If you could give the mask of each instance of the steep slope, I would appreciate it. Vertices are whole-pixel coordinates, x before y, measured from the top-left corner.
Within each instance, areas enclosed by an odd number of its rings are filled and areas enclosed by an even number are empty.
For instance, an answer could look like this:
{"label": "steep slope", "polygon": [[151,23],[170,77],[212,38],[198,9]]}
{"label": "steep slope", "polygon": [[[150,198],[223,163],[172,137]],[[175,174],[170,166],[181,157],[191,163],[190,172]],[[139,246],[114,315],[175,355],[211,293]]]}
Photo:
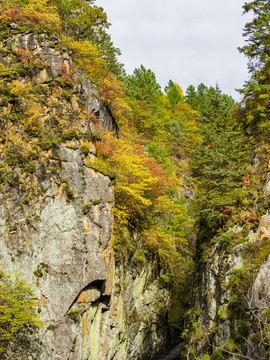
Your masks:
{"label": "steep slope", "polygon": [[256,208],[243,212],[241,222],[228,229],[212,239],[210,237],[206,249],[206,244],[201,244],[200,251],[201,257],[197,282],[197,294],[189,348],[190,359],[198,357],[202,359],[269,359],[269,308],[270,304],[269,289],[270,272],[269,217],[269,180],[264,180],[261,189],[263,196],[260,204],[256,204]]}
{"label": "steep slope", "polygon": [[0,60],[2,65],[1,102],[1,220],[0,263],[12,271],[19,271],[28,282],[35,284],[35,293],[38,299],[38,311],[44,324],[40,329],[35,328],[22,330],[10,344],[3,356],[8,359],[102,359],[143,359],[162,349],[166,341],[167,306],[169,298],[168,290],[161,288],[159,279],[162,272],[158,259],[153,255],[142,269],[135,261],[128,264],[120,259],[116,268],[113,247],[113,211],[114,205],[113,186],[109,176],[98,171],[95,165],[96,143],[100,138],[100,130],[104,129],[117,135],[117,126],[108,108],[100,99],[100,95],[83,72],[72,68],[71,53],[63,46],[58,38],[47,33],[19,32],[11,26],[10,32],[2,39]]}
{"label": "steep slope", "polygon": [[[235,125],[232,130],[238,130],[240,135],[229,141],[226,153],[220,158],[220,149],[215,153],[220,166],[213,169],[216,173],[205,171],[206,179],[201,179],[202,186],[210,182],[212,193],[222,195],[208,198],[205,189],[201,186],[201,198],[206,200],[207,216],[203,216],[203,208],[199,209],[201,214],[196,258],[198,265],[198,272],[195,310],[193,314],[189,340],[188,357],[196,359],[248,359],[265,360],[270,358],[270,322],[269,311],[270,307],[269,286],[270,275],[269,208],[269,104],[269,92],[270,88],[269,75],[270,54],[269,49],[269,1],[265,0],[254,1],[250,0],[243,5],[244,13],[252,13],[252,18],[244,28],[247,43],[239,50],[248,56],[250,77],[241,91],[244,96],[233,117]],[[231,145],[239,151],[239,157],[232,156]],[[219,173],[216,183],[212,183],[210,179]],[[236,164],[237,172],[232,171],[232,164]],[[229,155],[230,162],[223,161]],[[215,122],[215,117],[211,118],[211,122]],[[212,203],[214,208],[208,207]],[[227,181],[221,174],[225,175]]]}

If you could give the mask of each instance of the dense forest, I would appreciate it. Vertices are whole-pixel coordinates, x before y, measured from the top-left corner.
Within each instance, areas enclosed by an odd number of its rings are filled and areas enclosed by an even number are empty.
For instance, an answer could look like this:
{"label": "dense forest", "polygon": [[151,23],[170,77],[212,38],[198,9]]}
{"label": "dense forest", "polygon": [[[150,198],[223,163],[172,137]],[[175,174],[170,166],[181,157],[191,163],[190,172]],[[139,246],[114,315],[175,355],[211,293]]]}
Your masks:
{"label": "dense forest", "polygon": [[[72,65],[61,64],[60,75],[43,83],[19,80],[46,68],[46,64],[34,51],[2,47],[0,51],[0,105],[1,109],[0,140],[0,189],[3,194],[11,192],[14,185],[13,174],[15,168],[20,167],[25,206],[39,196],[31,181],[41,157],[52,148],[76,139],[80,142],[79,150],[85,155],[87,167],[110,178],[110,185],[114,187],[114,247],[116,259],[128,259],[135,254],[137,267],[143,267],[153,255],[157,257],[163,270],[162,285],[170,290],[169,323],[171,348],[181,342],[188,344],[191,338],[193,344],[182,358],[195,359],[224,359],[230,353],[238,359],[252,359],[245,351],[247,330],[231,332],[231,337],[224,346],[215,349],[206,345],[198,351],[193,338],[197,328],[196,317],[200,316],[202,310],[197,308],[196,300],[201,262],[217,243],[228,258],[234,245],[246,243],[250,231],[256,232],[261,219],[270,206],[269,197],[263,194],[262,185],[267,175],[269,164],[270,54],[269,41],[270,2],[265,0],[247,1],[243,7],[245,13],[253,13],[253,19],[245,25],[244,34],[247,43],[239,50],[249,58],[249,77],[241,90],[242,100],[238,104],[231,96],[225,95],[217,84],[209,87],[203,84],[189,86],[185,94],[180,85],[170,79],[162,91],[153,72],[142,65],[128,75],[118,59],[120,52],[114,45],[108,32],[109,24],[106,13],[91,0],[2,0],[0,7],[0,38],[3,43],[14,35],[27,32],[50,37],[53,46],[61,54],[68,53],[72,59]],[[8,345],[22,328],[29,326],[43,327],[32,287],[2,266],[0,273],[0,354],[5,352]],[[248,319],[241,312],[245,304],[242,294],[247,291],[270,252],[269,236],[245,246],[245,267],[234,271],[227,286],[232,291],[229,305],[224,313],[219,312],[219,320],[238,318],[247,326]],[[79,68],[89,78],[117,125],[117,131],[108,131],[98,123],[99,114],[85,111],[83,102],[78,105],[76,112],[62,112],[60,104],[72,102],[75,93],[73,82]],[[260,346],[259,359],[267,359],[269,355],[269,309],[263,315],[258,333],[253,329],[252,347]],[[68,201],[73,202],[75,198],[71,187],[65,178],[60,178]],[[53,92],[52,87],[62,88],[53,95],[57,100],[54,104],[46,104],[46,98]],[[87,158],[92,141],[96,145],[96,155],[94,159]],[[51,116],[44,116],[46,105],[55,109]],[[80,121],[85,121],[88,131],[82,135]],[[236,226],[242,226],[238,234],[229,231]],[[87,203],[82,211],[87,212],[92,205]],[[60,171],[56,166],[53,171],[56,175]]]}

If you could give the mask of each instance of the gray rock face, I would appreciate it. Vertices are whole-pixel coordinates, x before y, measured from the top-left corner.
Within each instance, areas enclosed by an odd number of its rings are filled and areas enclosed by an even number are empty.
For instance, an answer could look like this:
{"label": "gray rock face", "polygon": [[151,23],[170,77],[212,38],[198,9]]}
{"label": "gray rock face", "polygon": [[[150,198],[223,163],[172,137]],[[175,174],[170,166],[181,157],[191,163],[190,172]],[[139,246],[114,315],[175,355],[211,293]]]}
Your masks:
{"label": "gray rock face", "polygon": [[[20,272],[28,282],[34,284],[34,290],[38,300],[38,307],[44,326],[40,329],[25,330],[19,334],[16,341],[10,345],[6,359],[73,360],[137,360],[149,358],[165,346],[166,338],[166,321],[169,292],[159,287],[159,270],[157,261],[153,259],[139,271],[128,264],[115,266],[113,246],[113,188],[108,177],[88,167],[89,159],[95,160],[95,142],[90,143],[89,155],[84,156],[80,150],[80,140],[74,140],[54,146],[52,150],[42,152],[38,163],[33,174],[29,176],[25,175],[18,166],[13,168],[12,179],[9,192],[4,191],[0,196],[0,263],[11,270]],[[14,49],[31,50],[47,61],[48,65],[45,69],[30,74],[32,83],[42,83],[58,75],[62,64],[71,65],[70,53],[61,53],[54,46],[58,44],[58,39],[50,40],[46,34],[37,36],[29,33],[15,35],[4,43],[4,48],[8,43]],[[98,116],[101,125],[110,131],[116,131],[117,127],[107,107],[99,101],[99,96],[95,88],[81,71],[76,71],[80,81],[74,85],[74,93],[85,99],[85,108]],[[86,133],[88,124],[82,120],[80,124],[82,134]],[[1,60],[7,67],[10,60],[8,56]],[[76,109],[76,101],[72,98],[69,105]]]}
{"label": "gray rock face", "polygon": [[[74,193],[75,200],[68,201],[63,189],[49,177],[40,180],[41,166],[37,168],[35,182],[45,191],[34,204],[21,207],[21,197],[15,192],[1,196],[0,216],[0,263],[9,268],[23,273],[26,280],[34,284],[41,311],[41,318],[45,324],[38,334],[24,336],[31,345],[34,340],[37,347],[28,347],[28,359],[34,359],[37,355],[40,360],[76,359],[87,360],[132,359],[136,360],[148,358],[163,348],[166,341],[166,317],[169,298],[169,292],[159,286],[159,274],[155,260],[150,262],[139,272],[123,264],[115,268],[112,244],[113,191],[109,178],[84,166],[84,162],[79,152],[61,146],[58,150],[58,156],[69,160],[62,163],[62,177],[66,178]],[[15,346],[9,353],[9,359],[17,359],[18,353]],[[9,220],[12,216],[12,223],[19,224],[16,231],[11,231]],[[85,204],[93,204],[88,209],[84,211]],[[26,218],[31,219],[29,224],[24,223]],[[52,166],[47,162],[47,168]]]}
{"label": "gray rock face", "polygon": [[161,289],[155,274],[156,270],[156,265],[154,262],[149,264],[134,276],[132,268],[126,268],[122,265],[114,270],[113,281],[114,285],[109,305],[108,304],[109,299],[103,298],[103,301],[90,310],[86,318],[88,336],[84,344],[84,351],[82,359],[92,360],[97,359],[114,359],[121,360],[128,359],[141,360],[152,357],[157,351],[163,348],[166,341],[166,317],[169,294],[167,290]]}
{"label": "gray rock face", "polygon": [[266,262],[263,265],[260,269],[258,274],[253,284],[249,295],[249,299],[252,310],[253,309],[259,310],[263,312],[263,310],[267,310],[269,309],[270,301],[270,255],[269,255]]}
{"label": "gray rock face", "polygon": [[[43,351],[39,359],[64,359],[68,357],[74,340],[81,337],[81,325],[74,316],[80,318],[97,299],[103,294],[110,296],[110,285],[109,275],[112,270],[113,256],[110,248],[111,244],[113,195],[113,190],[109,185],[110,179],[85,167],[80,153],[63,147],[59,147],[59,155],[70,159],[62,164],[62,176],[68,180],[75,197],[74,201],[68,201],[62,187],[54,183],[54,179],[47,178],[39,181],[40,168],[36,168],[37,186],[45,190],[41,197],[30,206],[26,206],[22,208],[19,195],[14,191],[11,197],[7,194],[2,198],[1,207],[1,221],[0,262],[10,268],[22,272],[26,280],[36,286],[36,293],[39,299],[42,318],[46,325],[41,331]],[[14,223],[20,224],[15,231],[11,233],[6,220],[11,215]],[[95,204],[95,200],[98,205],[93,205],[85,215],[82,210],[85,204]],[[81,300],[84,296],[88,301],[84,308],[81,304]],[[25,224],[25,218],[31,219],[31,223]],[[78,348],[82,341],[78,339]]]}
{"label": "gray rock face", "polygon": [[[32,33],[24,33],[22,34],[17,34],[3,41],[3,48],[8,47],[15,51],[22,50],[30,51],[34,54],[39,56],[47,65],[45,69],[40,70],[34,69],[31,74],[31,79],[32,83],[42,84],[49,80],[61,75],[63,69],[69,70],[72,64],[71,52],[64,48],[60,44],[61,52],[57,46],[61,41],[56,37],[53,38],[45,33],[38,36]],[[117,125],[110,112],[109,108],[100,100],[100,96],[94,85],[90,81],[82,70],[76,70],[73,75],[74,81],[79,80],[77,84],[74,85],[74,93],[79,95],[85,102],[85,110],[93,112],[97,117],[101,126],[110,132],[117,132]],[[0,53],[0,63],[6,66],[9,66],[9,57],[2,58],[4,57]],[[72,104],[74,109],[77,105]]]}
{"label": "gray rock face", "polygon": [[[241,288],[246,280],[244,275],[240,281],[239,290],[240,299],[233,305],[236,294],[229,285],[231,279],[238,270],[249,275],[249,267],[246,262],[245,247],[256,247],[261,249],[268,243],[262,243],[269,238],[270,218],[267,212],[261,219],[256,231],[250,230],[243,242],[236,245],[227,254],[221,243],[217,242],[211,250],[210,246],[208,252],[201,263],[200,281],[195,306],[199,314],[194,319],[197,325],[190,338],[189,349],[200,354],[211,353],[215,350],[228,359],[233,360],[239,357],[241,352],[244,358],[252,360],[263,359],[268,359],[264,345],[269,339],[269,325],[265,322],[264,313],[270,309],[270,257],[260,263],[252,281],[252,277],[248,286],[244,286],[245,292]],[[239,225],[228,230],[229,234],[239,235],[243,229]],[[234,348],[231,344],[236,336],[239,342]],[[230,314],[230,306],[236,306]]]}

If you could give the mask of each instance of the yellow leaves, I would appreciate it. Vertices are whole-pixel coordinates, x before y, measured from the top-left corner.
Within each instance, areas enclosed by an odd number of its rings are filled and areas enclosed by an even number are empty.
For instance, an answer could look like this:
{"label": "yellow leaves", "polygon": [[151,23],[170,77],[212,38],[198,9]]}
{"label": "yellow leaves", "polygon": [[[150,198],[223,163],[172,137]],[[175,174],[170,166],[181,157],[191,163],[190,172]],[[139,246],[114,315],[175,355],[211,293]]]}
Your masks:
{"label": "yellow leaves", "polygon": [[10,93],[16,100],[21,102],[24,101],[25,103],[25,108],[24,115],[25,115],[23,123],[25,130],[28,131],[37,132],[41,124],[40,120],[42,116],[41,112],[41,108],[39,103],[37,103],[38,99],[34,94],[30,93],[30,84],[25,84],[15,79],[10,85]]}
{"label": "yellow leaves", "polygon": [[201,136],[199,130],[200,132],[200,125],[197,120],[199,113],[191,108],[191,106],[185,102],[181,101],[176,105],[175,110],[175,117],[184,131],[186,144],[184,149],[187,154],[189,154],[194,148],[195,143],[200,140]]}
{"label": "yellow leaves", "polygon": [[107,102],[112,112],[114,117],[117,119],[117,123],[121,126],[127,122],[127,116],[132,112],[130,107],[124,98],[123,89],[119,82],[113,74],[108,73],[100,85],[99,88],[101,95],[101,100]]}
{"label": "yellow leaves", "polygon": [[126,139],[116,139],[109,134],[104,134],[103,144],[97,144],[97,149],[98,153],[108,159],[104,160],[100,159],[98,164],[104,168],[113,169],[116,171],[117,179],[115,187],[116,208],[119,210],[116,214],[120,221],[128,219],[137,219],[144,216],[145,212],[153,203],[154,200],[150,195],[153,188],[159,181],[145,165],[146,159],[146,155],[137,153],[136,148]]}
{"label": "yellow leaves", "polygon": [[[17,71],[12,69],[12,68],[5,66],[2,64],[0,64],[0,76],[3,77],[4,77],[12,73],[14,73]],[[5,82],[3,81],[5,80],[1,79],[1,83]]]}
{"label": "yellow leaves", "polygon": [[261,99],[268,99],[269,98],[269,94],[260,94],[259,97]]}
{"label": "yellow leaves", "polygon": [[38,133],[39,130],[42,125],[41,120],[42,115],[40,111],[40,105],[35,103],[32,103],[27,109],[25,112],[26,117],[24,121],[24,124],[25,130],[29,132],[30,131],[36,133]]}
{"label": "yellow leaves", "polygon": [[119,205],[115,207],[114,211],[114,215],[117,220],[118,226],[123,227],[123,226],[127,226],[129,222],[128,215],[128,208],[124,205],[120,205],[119,203]]}
{"label": "yellow leaves", "polygon": [[21,92],[22,95],[26,92],[26,88],[30,86],[26,85],[24,85],[20,82],[16,80],[14,80],[11,84],[11,89],[10,93],[16,97],[19,98]]}
{"label": "yellow leaves", "polygon": [[10,94],[14,96],[16,99],[20,100],[24,100],[29,99],[36,100],[36,97],[32,94],[29,91],[30,87],[29,84],[25,84],[20,81],[14,79],[10,85],[11,91],[10,89]]}
{"label": "yellow leaves", "polygon": [[87,74],[92,82],[97,86],[101,96],[101,100],[105,102],[109,105],[114,117],[116,118],[119,124],[123,124],[127,122],[126,117],[131,110],[124,98],[123,89],[119,82],[114,75],[106,70],[106,61],[98,48],[89,41],[76,41],[64,35],[63,39],[66,46],[73,51],[74,55],[73,59],[75,64]]}
{"label": "yellow leaves", "polygon": [[[152,201],[144,197],[144,193],[147,189],[139,184],[134,183],[125,185],[120,182],[119,182],[116,188],[116,192],[123,195],[124,195],[127,201],[127,198],[131,198],[139,205],[143,207],[147,207],[151,205],[152,205]],[[138,211],[139,213],[139,208]]]}
{"label": "yellow leaves", "polygon": [[135,153],[131,145],[124,140],[119,140],[119,146],[116,150],[111,161],[116,167],[117,171],[117,181],[115,189],[115,194],[118,204],[127,206],[128,212],[128,217],[142,216],[146,208],[152,205],[152,200],[147,197],[147,193],[158,180],[152,176],[151,172],[144,165],[144,157]]}
{"label": "yellow leaves", "polygon": [[11,17],[9,16],[5,13],[1,13],[0,16],[0,23],[6,23],[10,21],[11,21]]}
{"label": "yellow leaves", "polygon": [[76,41],[64,35],[63,39],[66,46],[73,51],[74,56],[73,57],[74,62],[78,68],[82,69],[89,77],[92,82],[97,86],[101,96],[101,100],[105,102],[109,105],[114,117],[120,125],[127,122],[126,116],[132,111],[125,100],[122,87],[114,75],[106,70],[106,61],[103,57],[102,53],[98,50],[98,48],[89,41]]}
{"label": "yellow leaves", "polygon": [[21,1],[17,0],[4,0],[1,4],[2,11],[0,17],[0,21],[6,23],[12,21],[27,23],[31,22],[30,23],[36,26],[41,26],[48,29],[56,31],[60,30],[61,26],[60,18],[56,6],[50,5],[48,0],[29,0],[25,3]]}
{"label": "yellow leaves", "polygon": [[66,46],[74,52],[74,60],[75,64],[87,74],[92,82],[93,82],[97,85],[100,84],[103,79],[106,75],[105,64],[106,63],[101,54],[95,45],[88,41],[75,41],[69,37],[63,35],[63,41]]}
{"label": "yellow leaves", "polygon": [[178,217],[178,218],[183,216],[183,212],[182,209],[177,206],[173,200],[166,195],[162,195],[164,196],[160,196],[157,200],[157,206],[159,207],[159,211],[161,207],[164,213],[165,212],[171,213],[174,215],[172,216]]}
{"label": "yellow leaves", "polygon": [[181,253],[179,251],[180,248],[185,249],[187,246],[187,240],[183,238],[173,236],[168,234],[160,225],[156,225],[145,231],[144,231],[142,235],[147,246],[151,248],[157,248],[158,252],[162,259],[166,260],[170,265],[171,271],[179,266],[179,261],[181,257]]}
{"label": "yellow leaves", "polygon": [[138,223],[143,223],[145,230],[141,235],[144,245],[158,252],[163,261],[170,265],[171,269],[176,269],[183,256],[187,256],[187,241],[181,235],[181,228],[188,227],[187,215],[184,206],[173,201],[164,191],[167,182],[161,180],[167,173],[163,173],[154,159],[146,156],[142,148],[133,143],[134,139],[128,137],[117,139],[113,137],[108,133],[104,133],[100,144],[97,144],[98,155],[103,157],[98,159],[98,165],[103,168],[114,169],[116,172],[115,195],[115,208],[116,230],[124,236],[125,229],[127,229]]}
{"label": "yellow leaves", "polygon": [[54,30],[60,30],[61,26],[60,18],[56,7],[52,5],[49,5],[48,1],[46,0],[29,0],[28,2],[22,9],[23,14],[31,21],[38,24],[42,24]]}
{"label": "yellow leaves", "polygon": [[176,83],[174,83],[175,86],[180,95],[183,97],[184,93],[183,95],[183,91],[181,87]]}
{"label": "yellow leaves", "polygon": [[16,337],[18,331],[28,326],[36,326],[40,327],[44,325],[39,319],[39,316],[36,312],[36,300],[33,288],[23,280],[21,275],[15,272],[16,273],[7,272],[6,269],[1,266],[0,271],[0,328],[1,338],[0,353],[5,353],[5,346],[9,345],[5,341]]}

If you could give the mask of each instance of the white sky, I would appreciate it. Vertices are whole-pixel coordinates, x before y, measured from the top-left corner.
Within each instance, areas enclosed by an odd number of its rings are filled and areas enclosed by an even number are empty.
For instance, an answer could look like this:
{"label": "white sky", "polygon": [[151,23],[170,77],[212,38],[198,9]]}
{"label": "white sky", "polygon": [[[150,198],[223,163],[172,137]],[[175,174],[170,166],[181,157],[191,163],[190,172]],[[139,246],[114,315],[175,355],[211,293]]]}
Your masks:
{"label": "white sky", "polygon": [[248,20],[248,16],[242,16],[242,6],[245,0],[125,0],[96,0],[95,5],[103,7],[111,24],[110,33],[115,46],[121,49],[122,55],[119,60],[124,64],[127,73],[131,73],[142,64],[154,72],[158,82],[163,88],[170,79],[179,84],[184,90],[191,84],[197,86],[201,81],[208,86],[214,85],[218,82],[223,92],[228,93],[238,100],[240,95],[233,89],[241,87],[248,78],[247,61],[244,55],[238,52],[237,47],[243,45],[242,29]]}

